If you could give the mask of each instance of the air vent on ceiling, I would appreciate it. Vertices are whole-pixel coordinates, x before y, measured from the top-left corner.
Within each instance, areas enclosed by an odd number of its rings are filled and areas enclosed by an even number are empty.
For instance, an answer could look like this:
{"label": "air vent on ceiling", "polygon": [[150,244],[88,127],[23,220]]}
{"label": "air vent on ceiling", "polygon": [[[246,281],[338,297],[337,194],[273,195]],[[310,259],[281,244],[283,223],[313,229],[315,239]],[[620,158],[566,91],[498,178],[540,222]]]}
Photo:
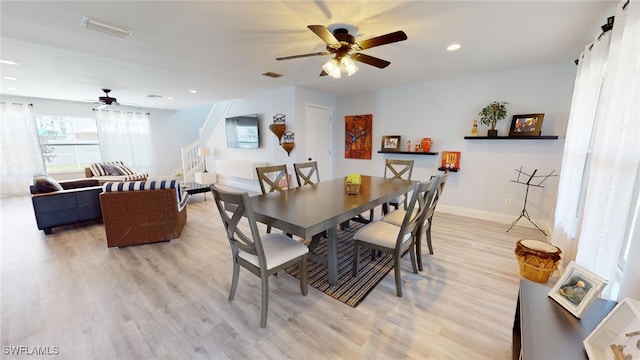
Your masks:
{"label": "air vent on ceiling", "polygon": [[162,98],[162,96],[160,95],[149,94],[148,96],[147,94],[147,98],[154,98],[154,99],[158,98]]}
{"label": "air vent on ceiling", "polygon": [[266,72],[261,75],[274,78],[278,78],[282,76],[283,75],[273,72]]}

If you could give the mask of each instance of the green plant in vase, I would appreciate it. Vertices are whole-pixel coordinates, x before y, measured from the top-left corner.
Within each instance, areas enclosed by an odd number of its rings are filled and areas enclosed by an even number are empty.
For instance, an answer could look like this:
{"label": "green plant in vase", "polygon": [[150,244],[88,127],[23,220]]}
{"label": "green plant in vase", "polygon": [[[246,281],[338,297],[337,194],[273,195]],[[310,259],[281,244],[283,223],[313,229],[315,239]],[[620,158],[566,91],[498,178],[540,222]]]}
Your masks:
{"label": "green plant in vase", "polygon": [[497,137],[497,131],[495,127],[498,121],[507,118],[507,112],[506,105],[509,103],[505,102],[494,101],[483,108],[478,114],[480,117],[480,123],[484,125],[490,126],[490,130],[488,130],[487,137]]}

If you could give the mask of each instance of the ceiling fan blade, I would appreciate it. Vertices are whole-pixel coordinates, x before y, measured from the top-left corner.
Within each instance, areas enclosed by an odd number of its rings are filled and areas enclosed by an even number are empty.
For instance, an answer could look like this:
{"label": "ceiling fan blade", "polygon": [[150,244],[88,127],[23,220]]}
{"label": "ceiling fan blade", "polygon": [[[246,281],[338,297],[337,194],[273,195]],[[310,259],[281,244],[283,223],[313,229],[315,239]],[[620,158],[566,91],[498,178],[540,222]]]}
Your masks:
{"label": "ceiling fan blade", "polygon": [[326,76],[329,74],[324,70],[323,69],[319,76]]}
{"label": "ceiling fan blade", "polygon": [[398,31],[358,42],[357,44],[361,50],[362,50],[374,47],[400,41],[407,40],[407,35],[402,31]]}
{"label": "ceiling fan blade", "polygon": [[317,56],[321,56],[330,54],[332,53],[328,52],[324,51],[326,52],[321,52],[305,54],[289,56],[275,58],[279,61],[282,60],[287,60],[301,58],[306,57]]}
{"label": "ceiling fan blade", "polygon": [[356,61],[362,62],[379,68],[384,68],[391,64],[390,63],[390,62],[385,60],[370,56],[365,54],[360,53],[356,53],[351,55],[351,58]]}
{"label": "ceiling fan blade", "polygon": [[339,48],[341,45],[339,41],[335,37],[325,26],[321,25],[308,25],[308,28],[312,31],[319,37],[329,46],[333,48]]}

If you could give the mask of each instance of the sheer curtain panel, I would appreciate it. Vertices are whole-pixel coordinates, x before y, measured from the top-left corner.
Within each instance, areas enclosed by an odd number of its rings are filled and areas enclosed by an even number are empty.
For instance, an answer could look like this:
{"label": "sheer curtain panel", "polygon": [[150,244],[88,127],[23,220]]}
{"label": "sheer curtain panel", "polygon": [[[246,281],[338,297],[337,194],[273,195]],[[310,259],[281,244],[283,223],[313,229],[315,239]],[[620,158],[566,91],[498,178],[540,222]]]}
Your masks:
{"label": "sheer curtain panel", "polygon": [[592,43],[586,45],[579,58],[578,66],[567,129],[558,192],[563,195],[558,197],[555,212],[555,220],[553,236],[554,243],[563,250],[563,262],[568,263],[568,259],[574,259],[576,254],[576,232],[578,225],[580,210],[580,201],[584,188],[583,178],[586,168],[593,128],[595,120],[596,106],[602,84],[610,41],[610,31],[602,36],[597,36]]}
{"label": "sheer curtain panel", "polygon": [[122,160],[124,164],[138,172],[149,172],[154,168],[153,153],[150,132],[149,117],[147,113],[115,110],[99,110],[97,116],[98,129],[102,161],[115,161]]}
{"label": "sheer curtain panel", "polygon": [[[602,293],[604,298],[619,299],[621,295],[639,297],[637,285],[640,281],[637,262],[640,257],[637,213],[640,161],[640,0],[620,1],[616,12],[613,29],[603,37],[611,36],[602,68],[591,69],[592,73],[584,76],[602,80],[591,82],[592,89],[574,93],[573,103],[591,106],[585,102],[595,101],[593,128],[589,136],[590,147],[585,156],[570,156],[570,149],[565,150],[561,180],[556,211],[556,219],[553,242],[561,246],[576,246],[575,261],[608,280],[609,284]],[[579,115],[571,114],[567,132],[567,145],[585,141],[577,138],[585,135],[576,125],[584,126],[586,108],[577,109],[572,105],[571,111]],[[566,165],[568,171],[578,171],[573,175],[564,175]],[[573,192],[580,188],[577,200]],[[592,50],[597,50],[598,44],[596,40]],[[570,224],[576,217],[576,228]],[[625,287],[625,284],[637,284],[633,287]],[[594,90],[598,95],[589,94]]]}
{"label": "sheer curtain panel", "polygon": [[0,196],[23,194],[29,193],[29,188],[33,175],[45,173],[37,131],[30,105],[0,102],[1,125],[0,129],[1,139],[0,146],[1,150],[0,157]]}

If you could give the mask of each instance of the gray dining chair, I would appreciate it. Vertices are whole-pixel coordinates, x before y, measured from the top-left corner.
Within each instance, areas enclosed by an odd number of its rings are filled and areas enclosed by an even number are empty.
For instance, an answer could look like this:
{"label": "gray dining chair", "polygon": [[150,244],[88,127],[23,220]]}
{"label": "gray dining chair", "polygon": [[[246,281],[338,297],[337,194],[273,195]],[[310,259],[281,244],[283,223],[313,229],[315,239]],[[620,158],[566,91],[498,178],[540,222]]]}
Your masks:
{"label": "gray dining chair", "polygon": [[[290,188],[290,179],[286,165],[282,164],[283,165],[276,165],[260,167],[256,167],[256,171],[262,194],[265,194],[276,191],[282,192]],[[267,225],[267,233],[271,233],[272,226]],[[280,186],[284,183],[285,187]]]}
{"label": "gray dining chair", "polygon": [[[435,211],[438,201],[442,195],[446,181],[450,173],[446,172],[445,173],[434,176],[430,179],[435,180],[435,189],[433,199],[429,204],[425,204],[427,207],[427,214],[424,221],[420,225],[420,229],[416,242],[416,253],[418,257],[418,267],[419,271],[423,271],[422,258],[422,252],[421,247],[422,233],[425,233],[430,255],[433,255],[433,251],[431,237],[431,228]],[[406,211],[401,209],[390,212],[380,220],[397,226],[400,226],[403,220]]]}
{"label": "gray dining chair", "polygon": [[315,184],[321,181],[320,179],[316,160],[303,163],[295,163],[293,164],[298,185],[299,186],[310,184]]}
{"label": "gray dining chair", "polygon": [[[287,168],[285,164],[280,165],[276,165],[260,167],[256,167],[256,171],[262,193],[264,194],[276,191],[281,191],[281,192],[290,188],[290,180]],[[286,186],[282,187],[282,183]]]}
{"label": "gray dining chair", "polygon": [[[266,327],[267,321],[269,290],[269,276],[274,274],[292,265],[299,264],[300,268],[300,288],[303,295],[307,296],[307,272],[306,265],[308,250],[306,246],[291,238],[281,234],[260,234],[257,225],[251,206],[248,193],[238,193],[221,190],[213,184],[211,187],[216,205],[227,233],[227,238],[231,247],[233,262],[233,275],[229,297],[229,301],[233,300],[237,289],[240,267],[242,266],[261,279],[262,294],[261,319],[261,327]],[[249,233],[245,233],[247,226]]]}
{"label": "gray dining chair", "polygon": [[412,189],[412,194],[400,226],[382,221],[373,222],[358,230],[354,236],[353,271],[353,277],[357,276],[359,268],[359,247],[364,246],[370,248],[374,257],[376,251],[392,254],[394,261],[394,272],[397,297],[402,297],[400,260],[404,253],[409,252],[414,273],[418,272],[417,268],[415,243],[420,231],[420,224],[424,221],[427,214],[428,205],[432,201],[435,191],[436,180],[432,179],[426,182],[417,182]]}
{"label": "gray dining chair", "polygon": [[[319,174],[316,161],[309,161],[311,162],[299,163],[295,163],[293,164],[296,176],[296,179],[299,187],[305,185],[310,185],[317,184],[320,180]],[[323,230],[323,232],[312,236],[312,239],[309,245],[310,251],[313,251],[317,246],[319,242],[322,237],[327,238],[327,232]]]}
{"label": "gray dining chair", "polygon": [[[411,180],[412,172],[414,164],[414,160],[386,159],[385,164],[384,177],[388,179],[398,179]],[[389,211],[389,205],[393,206],[397,210],[401,202],[406,210],[407,204],[407,194],[395,198],[382,205],[382,216],[386,215]]]}

